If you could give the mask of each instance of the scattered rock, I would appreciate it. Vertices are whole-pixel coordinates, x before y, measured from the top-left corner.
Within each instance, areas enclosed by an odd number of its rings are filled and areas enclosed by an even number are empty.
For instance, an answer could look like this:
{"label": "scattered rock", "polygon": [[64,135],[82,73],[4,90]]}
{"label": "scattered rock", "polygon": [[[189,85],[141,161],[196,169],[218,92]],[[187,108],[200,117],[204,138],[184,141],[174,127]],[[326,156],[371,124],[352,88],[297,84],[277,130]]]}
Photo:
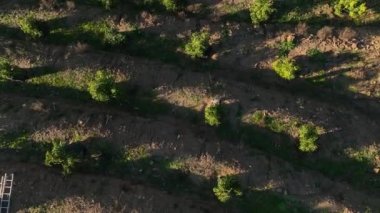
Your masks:
{"label": "scattered rock", "polygon": [[218,61],[219,55],[218,53],[214,53],[211,57],[211,59],[216,61],[217,59]]}

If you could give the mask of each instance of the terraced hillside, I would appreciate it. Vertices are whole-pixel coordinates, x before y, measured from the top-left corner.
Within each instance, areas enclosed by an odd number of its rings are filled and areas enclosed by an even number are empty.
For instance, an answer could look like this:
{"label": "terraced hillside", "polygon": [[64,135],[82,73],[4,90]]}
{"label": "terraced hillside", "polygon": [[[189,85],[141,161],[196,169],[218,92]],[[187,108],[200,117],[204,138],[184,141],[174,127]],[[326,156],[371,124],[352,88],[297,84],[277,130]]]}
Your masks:
{"label": "terraced hillside", "polygon": [[261,213],[298,212],[380,212],[380,3],[375,0],[359,1],[297,0],[281,1],[255,0],[190,0],[184,1],[160,0],[0,0],[0,174],[14,172],[15,178],[11,212],[257,212]]}

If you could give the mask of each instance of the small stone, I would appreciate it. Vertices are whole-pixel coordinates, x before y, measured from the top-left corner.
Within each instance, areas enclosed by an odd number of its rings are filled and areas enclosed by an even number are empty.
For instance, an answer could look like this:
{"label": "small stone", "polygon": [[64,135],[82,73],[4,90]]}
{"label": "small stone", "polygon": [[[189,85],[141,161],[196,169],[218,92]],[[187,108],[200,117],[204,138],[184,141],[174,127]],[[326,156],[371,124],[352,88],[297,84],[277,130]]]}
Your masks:
{"label": "small stone", "polygon": [[219,55],[220,54],[216,53],[212,55],[211,58],[213,60],[218,60],[219,56]]}
{"label": "small stone", "polygon": [[357,50],[358,48],[357,44],[355,43],[354,42],[351,46],[352,49]]}
{"label": "small stone", "polygon": [[380,168],[374,168],[374,172],[375,174],[379,174],[380,170]]}
{"label": "small stone", "polygon": [[75,9],[76,6],[74,1],[67,1],[66,4],[66,6],[68,10],[72,10]]}

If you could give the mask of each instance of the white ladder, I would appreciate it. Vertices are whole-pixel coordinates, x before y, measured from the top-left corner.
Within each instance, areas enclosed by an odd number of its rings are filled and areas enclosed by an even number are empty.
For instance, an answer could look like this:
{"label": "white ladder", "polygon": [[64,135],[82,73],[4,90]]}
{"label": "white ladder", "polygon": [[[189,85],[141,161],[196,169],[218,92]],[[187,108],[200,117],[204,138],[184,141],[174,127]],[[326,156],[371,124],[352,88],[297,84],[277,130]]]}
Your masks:
{"label": "white ladder", "polygon": [[9,175],[7,174],[1,177],[0,188],[0,213],[9,213],[10,203],[11,196],[13,183],[14,176],[13,173]]}

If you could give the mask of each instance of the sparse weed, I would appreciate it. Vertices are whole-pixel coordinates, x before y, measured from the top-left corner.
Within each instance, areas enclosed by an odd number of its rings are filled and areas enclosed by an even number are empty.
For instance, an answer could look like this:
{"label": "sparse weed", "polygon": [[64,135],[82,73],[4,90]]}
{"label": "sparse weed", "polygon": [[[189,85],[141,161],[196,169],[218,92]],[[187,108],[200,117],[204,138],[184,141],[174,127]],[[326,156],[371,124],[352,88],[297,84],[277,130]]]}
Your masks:
{"label": "sparse weed", "polygon": [[126,149],[123,155],[124,155],[124,159],[128,161],[135,161],[143,159],[149,157],[149,152],[148,154],[147,147],[145,146],[137,146],[139,147],[130,148],[126,148]]}
{"label": "sparse weed", "polygon": [[174,160],[169,162],[168,161],[167,168],[170,169],[175,170],[179,170],[183,169],[185,165],[184,162],[183,162],[179,160]]}
{"label": "sparse weed", "polygon": [[374,145],[370,145],[357,150],[350,148],[346,150],[345,149],[345,154],[350,158],[355,160],[359,162],[363,162],[373,166],[375,167],[379,167],[380,169],[380,150],[379,146]]}

